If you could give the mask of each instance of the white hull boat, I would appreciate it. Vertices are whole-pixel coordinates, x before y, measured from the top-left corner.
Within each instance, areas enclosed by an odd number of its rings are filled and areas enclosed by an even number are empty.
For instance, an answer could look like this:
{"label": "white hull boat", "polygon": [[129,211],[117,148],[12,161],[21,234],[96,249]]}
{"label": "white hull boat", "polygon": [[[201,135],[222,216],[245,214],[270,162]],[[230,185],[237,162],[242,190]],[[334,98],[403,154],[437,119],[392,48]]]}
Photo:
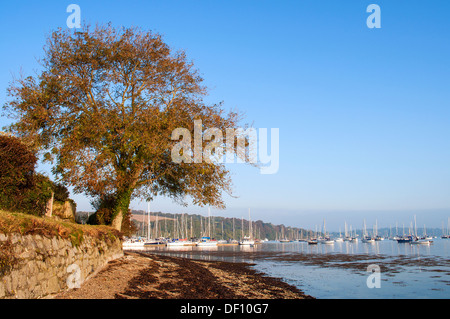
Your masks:
{"label": "white hull boat", "polygon": [[255,244],[255,241],[251,240],[242,240],[244,241],[240,241],[239,244],[239,245],[250,246]]}
{"label": "white hull boat", "polygon": [[248,236],[244,236],[244,239],[238,243],[240,244],[238,245],[243,245],[250,246],[255,244],[255,241]]}
{"label": "white hull boat", "polygon": [[218,243],[216,240],[211,240],[211,238],[209,237],[202,237],[200,241],[198,242],[197,242],[196,246],[201,247],[216,247]]}
{"label": "white hull boat", "polygon": [[179,241],[176,241],[172,242],[168,242],[166,245],[169,247],[180,247],[184,246],[184,243]]}
{"label": "white hull boat", "polygon": [[217,246],[217,241],[204,241],[206,242],[201,242],[197,243],[197,246],[200,247],[213,247]]}
{"label": "white hull boat", "polygon": [[429,240],[415,240],[417,241],[412,241],[411,244],[422,245],[429,245],[433,242]]}
{"label": "white hull boat", "polygon": [[123,249],[128,250],[133,250],[144,249],[145,242],[143,241],[135,241],[132,240],[128,241],[124,241],[122,245]]}

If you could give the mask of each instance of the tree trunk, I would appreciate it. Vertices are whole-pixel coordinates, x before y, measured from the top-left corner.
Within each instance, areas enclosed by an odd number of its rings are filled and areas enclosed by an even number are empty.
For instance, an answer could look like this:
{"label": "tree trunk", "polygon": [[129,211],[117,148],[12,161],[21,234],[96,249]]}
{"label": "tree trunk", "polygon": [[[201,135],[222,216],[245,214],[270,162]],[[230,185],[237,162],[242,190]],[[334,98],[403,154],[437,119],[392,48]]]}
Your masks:
{"label": "tree trunk", "polygon": [[53,208],[54,196],[54,192],[52,192],[52,195],[48,202],[47,202],[45,214],[46,217],[52,217]]}
{"label": "tree trunk", "polygon": [[117,193],[115,206],[113,209],[113,214],[111,224],[112,227],[120,231],[121,231],[122,225],[123,216],[125,216],[127,211],[128,211],[131,199],[131,194],[132,196],[133,189],[126,189],[128,190],[120,191]]}
{"label": "tree trunk", "polygon": [[121,209],[117,214],[112,221],[112,222],[111,226],[115,229],[121,231],[122,225],[123,215]]}

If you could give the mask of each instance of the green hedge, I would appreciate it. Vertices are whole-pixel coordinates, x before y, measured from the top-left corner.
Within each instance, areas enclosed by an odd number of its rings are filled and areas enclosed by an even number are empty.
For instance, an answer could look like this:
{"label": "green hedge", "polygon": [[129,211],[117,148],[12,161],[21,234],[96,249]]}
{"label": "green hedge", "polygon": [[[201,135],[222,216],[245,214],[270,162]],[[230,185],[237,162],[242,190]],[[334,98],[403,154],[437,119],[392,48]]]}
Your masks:
{"label": "green hedge", "polygon": [[69,199],[69,193],[67,189],[64,185],[54,183],[47,177],[41,174],[35,172],[37,157],[20,139],[10,136],[0,135],[0,209],[15,211],[22,211],[37,216],[41,215],[45,212],[46,204],[54,191],[54,199],[63,202]]}

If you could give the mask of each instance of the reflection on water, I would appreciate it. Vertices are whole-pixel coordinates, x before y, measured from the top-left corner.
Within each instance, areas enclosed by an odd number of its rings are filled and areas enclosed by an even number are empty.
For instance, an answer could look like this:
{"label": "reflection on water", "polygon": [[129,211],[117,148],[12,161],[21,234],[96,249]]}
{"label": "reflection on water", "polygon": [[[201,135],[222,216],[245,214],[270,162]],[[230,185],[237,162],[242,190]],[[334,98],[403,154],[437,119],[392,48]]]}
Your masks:
{"label": "reflection on water", "polygon": [[[318,298],[450,298],[450,240],[436,239],[432,245],[412,245],[408,243],[399,244],[395,241],[386,240],[374,243],[350,242],[336,242],[330,245],[326,244],[309,245],[305,242],[282,243],[278,242],[267,242],[252,246],[224,246],[202,247],[191,246],[177,247],[152,247],[145,250],[149,252],[173,256],[213,261],[246,262],[253,263],[255,268],[266,273],[271,276],[282,278],[289,283],[295,285],[306,293]],[[367,277],[371,274],[367,273],[367,267],[372,264],[380,265],[382,285],[380,289],[369,289],[366,284]]]}
{"label": "reflection on water", "polygon": [[444,240],[436,239],[432,245],[413,245],[406,243],[398,243],[395,241],[386,240],[372,243],[352,242],[336,242],[333,244],[324,244],[310,245],[305,242],[291,242],[287,243],[273,242],[266,242],[261,244],[250,246],[245,245],[219,246],[147,246],[142,250],[150,251],[169,252],[167,251],[179,252],[222,251],[226,252],[233,251],[247,252],[268,251],[274,252],[287,253],[293,252],[307,254],[333,254],[337,253],[350,255],[363,254],[370,255],[409,256],[432,255],[448,257],[450,252],[450,240]]}
{"label": "reflection on water", "polygon": [[437,239],[432,245],[422,245],[400,244],[395,241],[386,240],[372,243],[352,242],[336,242],[332,245],[327,244],[309,245],[303,242],[297,242],[285,243],[271,242],[268,244],[264,244],[263,250],[264,249],[283,252],[297,252],[315,254],[343,253],[352,255],[355,254],[362,254],[379,255],[383,254],[390,255],[402,255],[413,256],[422,254],[426,255],[435,254],[438,256],[449,256],[450,241]]}

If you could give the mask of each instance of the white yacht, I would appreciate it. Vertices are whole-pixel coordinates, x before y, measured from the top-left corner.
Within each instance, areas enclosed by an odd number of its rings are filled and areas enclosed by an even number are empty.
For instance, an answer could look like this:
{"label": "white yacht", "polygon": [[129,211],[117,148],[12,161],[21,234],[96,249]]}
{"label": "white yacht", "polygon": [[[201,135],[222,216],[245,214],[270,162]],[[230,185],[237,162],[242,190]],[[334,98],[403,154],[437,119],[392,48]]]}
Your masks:
{"label": "white yacht", "polygon": [[249,236],[245,236],[243,240],[239,242],[239,245],[254,245],[255,243],[255,241]]}
{"label": "white yacht", "polygon": [[196,244],[196,246],[201,247],[212,247],[217,246],[217,241],[215,240],[211,240],[210,237],[202,237],[200,241]]}
{"label": "white yacht", "polygon": [[123,249],[127,250],[138,249],[143,249],[145,244],[145,242],[143,239],[139,238],[131,238],[126,240],[125,240],[122,245]]}

